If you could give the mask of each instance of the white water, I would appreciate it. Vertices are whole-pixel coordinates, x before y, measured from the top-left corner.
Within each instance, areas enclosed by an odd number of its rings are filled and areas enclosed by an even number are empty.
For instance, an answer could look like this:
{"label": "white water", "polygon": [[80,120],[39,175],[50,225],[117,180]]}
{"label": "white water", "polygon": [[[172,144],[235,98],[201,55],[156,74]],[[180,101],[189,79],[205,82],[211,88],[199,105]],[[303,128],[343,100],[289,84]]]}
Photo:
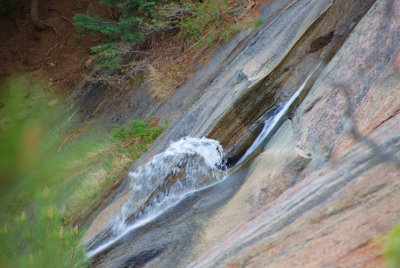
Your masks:
{"label": "white water", "polygon": [[210,186],[222,180],[225,176],[225,163],[222,146],[217,141],[205,138],[193,138],[187,137],[175,142],[174,142],[163,152],[157,155],[148,163],[129,174],[131,195],[129,199],[123,206],[119,214],[115,216],[111,223],[112,235],[104,242],[87,252],[88,257],[92,256],[105,249],[117,241],[126,234],[135,229],[147,223],[157,217],[162,213],[175,205],[190,194]]}
{"label": "white water", "polygon": [[[129,174],[131,194],[130,198],[123,206],[120,212],[111,223],[112,236],[86,253],[88,257],[93,256],[107,248],[133,230],[148,223],[159,216],[169,208],[173,207],[186,197],[191,194],[221,182],[226,176],[223,149],[219,142],[211,139],[187,137],[173,143],[163,152],[157,155],[148,163]],[[269,111],[262,130],[256,139],[239,161],[238,164],[246,160],[258,147],[263,145],[266,139],[272,135],[293,104],[305,88],[309,80],[320,65],[319,63],[305,80],[295,93],[284,105],[280,104]]]}
{"label": "white water", "polygon": [[253,143],[247,150],[243,156],[240,159],[237,164],[241,163],[245,160],[268,138],[280,123],[282,119],[305,88],[307,83],[314,73],[318,68],[321,64],[320,62],[314,69],[307,77],[291,98],[284,104],[283,109],[280,103],[275,109],[274,107],[272,112],[263,123],[264,125],[262,130]]}
{"label": "white water", "polygon": [[267,137],[271,130],[271,127],[276,120],[274,119],[281,113],[282,109],[282,104],[278,104],[277,107],[272,108],[272,110],[268,114],[265,121],[263,123],[263,128],[260,133],[249,148],[247,149],[245,153],[240,159],[238,162],[239,163],[243,162],[246,158],[256,150],[259,146]]}

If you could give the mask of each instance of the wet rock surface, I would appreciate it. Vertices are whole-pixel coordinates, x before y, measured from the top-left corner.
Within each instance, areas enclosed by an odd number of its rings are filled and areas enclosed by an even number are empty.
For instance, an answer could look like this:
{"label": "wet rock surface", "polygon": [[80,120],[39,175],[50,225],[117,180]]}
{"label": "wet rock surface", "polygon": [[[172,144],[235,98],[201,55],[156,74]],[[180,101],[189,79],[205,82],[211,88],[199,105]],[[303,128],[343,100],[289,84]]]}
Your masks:
{"label": "wet rock surface", "polygon": [[[297,146],[311,153],[311,162],[299,175],[302,179],[273,201],[269,203],[260,211],[254,213],[254,218],[248,221],[241,221],[237,228],[191,265],[196,267],[229,265],[233,267],[249,266],[256,267],[316,267],[335,266],[348,267],[383,266],[381,252],[378,247],[373,245],[374,238],[385,233],[400,218],[400,208],[395,201],[399,196],[399,182],[400,170],[393,159],[399,159],[398,151],[400,136],[399,128],[400,82],[397,72],[396,59],[400,50],[398,46],[399,5],[391,1],[377,1],[319,77],[306,98],[294,115],[292,123],[296,137],[295,142]],[[349,130],[355,126],[360,135],[352,135]],[[352,113],[348,113],[351,106]]]}
{"label": "wet rock surface", "polygon": [[[219,121],[225,113],[232,111],[236,101],[250,88],[254,88],[255,84],[260,83],[267,74],[272,71],[291,50],[296,43],[313,23],[328,9],[332,2],[327,0],[319,1],[313,0],[303,0],[291,3],[275,12],[260,30],[255,33],[244,42],[242,48],[237,48],[236,53],[226,55],[226,65],[216,70],[215,76],[200,93],[199,98],[185,114],[180,113],[181,117],[177,113],[179,120],[171,122],[170,126],[159,138],[148,152],[135,162],[131,169],[133,170],[151,160],[153,156],[166,149],[171,141],[175,141],[185,136],[192,136],[199,137],[207,135]],[[121,195],[126,194],[127,185],[125,180],[116,193],[107,200],[106,204],[99,208],[91,217],[102,218],[101,211],[107,210],[107,206],[115,200],[120,199]],[[179,96],[184,93],[180,90],[171,103],[179,103]],[[210,136],[219,140],[226,147],[228,142],[221,137]],[[159,110],[168,114],[168,109],[174,109],[167,106]],[[92,228],[89,228],[87,237],[93,236]],[[232,48],[236,47],[238,40],[234,40],[233,44],[228,47]],[[107,222],[94,220],[104,227]],[[196,79],[187,84],[196,83]],[[247,79],[236,79],[245,76]],[[294,22],[292,17],[298,17]],[[101,227],[96,225],[96,230]],[[246,39],[246,35],[241,37]],[[302,16],[298,16],[301,12]]]}
{"label": "wet rock surface", "polygon": [[[180,267],[184,266],[199,267],[330,267],[378,267],[383,265],[380,249],[373,242],[376,237],[385,233],[400,217],[400,207],[397,200],[400,196],[400,98],[400,3],[389,0],[365,1],[325,1],[300,0],[280,2],[278,10],[282,13],[269,18],[261,29],[251,36],[237,54],[214,78],[191,109],[159,139],[157,143],[133,168],[144,163],[166,146],[168,141],[187,135],[200,136],[206,135],[220,141],[232,156],[240,155],[257,136],[261,116],[275,104],[286,101],[321,60],[324,64],[309,84],[308,94],[298,104],[259,155],[252,161],[241,166],[221,183],[195,193],[151,222],[131,232],[114,245],[95,257],[93,265],[97,267]],[[105,216],[101,212],[88,231],[93,236],[99,229]],[[109,214],[121,205],[112,203],[103,213]],[[125,196],[122,186],[119,193],[114,196],[117,201]]]}
{"label": "wet rock surface", "polygon": [[70,97],[70,102],[73,107],[79,107],[80,121],[84,121],[101,116],[105,124],[109,125],[126,122],[133,118],[137,119],[148,120],[153,117],[172,123],[182,116],[199,98],[205,88],[218,74],[226,63],[230,61],[240,50],[241,45],[246,41],[251,31],[244,31],[233,38],[230,42],[223,45],[215,52],[209,62],[199,69],[190,80],[177,89],[171,99],[166,101],[167,98],[158,97],[155,93],[157,86],[149,79],[145,80],[139,87],[134,90],[130,90],[122,88],[118,90],[113,90],[105,81],[93,79],[84,80],[76,87],[74,95]]}
{"label": "wet rock surface", "polygon": [[[170,140],[176,140],[184,136],[203,136],[208,134],[214,127],[223,118],[226,113],[232,110],[236,103],[247,91],[251,91],[257,83],[259,83],[270,73],[274,70],[277,66],[288,54],[296,43],[313,23],[327,10],[333,1],[328,0],[318,1],[306,0],[297,1],[282,12],[253,35],[241,50],[241,52],[230,62],[221,71],[204,90],[199,99],[188,112],[166,131],[160,138],[147,155],[140,160],[138,164],[148,160],[154,153],[162,150]],[[224,140],[220,142],[226,147]],[[215,138],[214,134],[209,136]]]}
{"label": "wet rock surface", "polygon": [[[399,217],[400,209],[396,202],[400,191],[398,179],[399,168],[382,160],[373,152],[360,145],[354,148],[335,163],[329,164],[319,170],[312,173],[299,183],[288,189],[253,218],[241,224],[191,265],[195,267],[213,267],[228,264],[239,266],[243,264],[256,267],[299,267],[308,266],[313,267],[336,266],[347,255],[357,248],[364,245],[386,231]],[[398,158],[399,134],[381,139],[382,135],[375,138],[380,141],[379,145],[384,148],[391,148],[390,152]],[[349,268],[353,264],[364,265],[363,259],[358,259],[356,256],[345,261]],[[379,251],[365,253],[366,257],[374,260]],[[398,125],[398,121],[382,130],[387,135],[390,128]]]}

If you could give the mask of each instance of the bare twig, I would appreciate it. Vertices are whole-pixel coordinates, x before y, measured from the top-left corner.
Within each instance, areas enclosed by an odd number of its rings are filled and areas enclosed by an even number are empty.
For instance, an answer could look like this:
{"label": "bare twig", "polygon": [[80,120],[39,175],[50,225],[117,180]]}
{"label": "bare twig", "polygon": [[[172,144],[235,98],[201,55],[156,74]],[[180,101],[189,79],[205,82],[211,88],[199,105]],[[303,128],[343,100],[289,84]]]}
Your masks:
{"label": "bare twig", "polygon": [[142,54],[147,55],[151,55],[153,54],[145,51],[131,50],[129,50],[129,53],[132,54]]}
{"label": "bare twig", "polygon": [[75,26],[71,20],[66,17],[62,15],[59,16],[70,24],[71,24],[71,27],[72,25],[75,29]]}
{"label": "bare twig", "polygon": [[75,27],[75,26],[72,21],[65,16],[62,12],[57,9],[53,7],[48,10],[50,10],[54,11],[58,13],[62,19],[69,23],[74,27]]}
{"label": "bare twig", "polygon": [[261,0],[259,0],[254,4],[255,5],[251,8],[254,9],[257,7]]}
{"label": "bare twig", "polygon": [[46,25],[48,25],[46,26],[52,28],[55,33],[57,38],[59,37],[58,32],[55,26],[51,24],[47,23]]}
{"label": "bare twig", "polygon": [[56,43],[55,45],[48,50],[47,55],[49,56],[51,51],[58,47],[59,43]]}
{"label": "bare twig", "polygon": [[199,49],[199,52],[193,57],[193,61],[197,59],[198,57],[204,53],[204,50],[205,52],[208,47],[209,47],[207,43],[200,51]]}

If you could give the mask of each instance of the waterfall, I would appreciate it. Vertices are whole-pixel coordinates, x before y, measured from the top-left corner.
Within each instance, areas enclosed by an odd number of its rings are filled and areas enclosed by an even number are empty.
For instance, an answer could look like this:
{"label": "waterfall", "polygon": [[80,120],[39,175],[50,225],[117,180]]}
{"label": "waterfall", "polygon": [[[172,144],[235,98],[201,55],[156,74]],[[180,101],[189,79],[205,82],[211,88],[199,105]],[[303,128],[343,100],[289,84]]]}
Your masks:
{"label": "waterfall", "polygon": [[222,180],[225,176],[226,170],[224,154],[222,147],[218,141],[205,138],[197,138],[185,137],[178,141],[171,143],[169,147],[163,152],[157,155],[149,162],[135,171],[129,173],[130,196],[126,203],[123,205],[121,210],[111,221],[111,231],[109,236],[106,241],[101,241],[100,245],[95,245],[88,250],[87,255],[92,256],[108,247],[129,232],[136,228],[145,224],[158,216],[169,208],[174,206],[188,195],[212,185]]}
{"label": "waterfall", "polygon": [[[177,204],[189,195],[222,181],[227,175],[226,161],[222,147],[218,141],[212,139],[186,137],[172,143],[165,151],[153,157],[151,161],[129,173],[130,196],[118,214],[114,216],[106,233],[104,237],[90,245],[87,255],[92,256],[107,248],[128,233],[137,228],[146,224]],[[261,132],[235,166],[250,159],[257,149],[265,144],[286,117],[288,112],[305,89],[309,80],[319,67],[320,62],[306,78],[290,99],[286,103],[281,103],[269,110],[265,116],[264,126]]]}
{"label": "waterfall", "polygon": [[286,116],[289,110],[290,110],[297,99],[305,89],[308,82],[313,75],[318,69],[322,65],[319,63],[307,77],[296,91],[287,102],[283,104],[281,103],[271,109],[267,113],[266,119],[263,123],[263,128],[251,146],[247,149],[245,153],[240,159],[237,164],[237,165],[243,162],[252,155],[255,150],[261,146],[265,145],[266,140],[272,136],[280,125],[282,121]]}

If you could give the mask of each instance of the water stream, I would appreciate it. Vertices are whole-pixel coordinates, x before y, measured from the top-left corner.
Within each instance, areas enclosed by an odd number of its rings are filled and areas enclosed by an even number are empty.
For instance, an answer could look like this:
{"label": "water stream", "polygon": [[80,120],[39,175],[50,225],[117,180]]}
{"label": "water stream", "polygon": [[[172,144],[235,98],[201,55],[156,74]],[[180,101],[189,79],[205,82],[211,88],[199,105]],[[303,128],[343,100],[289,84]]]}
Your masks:
{"label": "water stream", "polygon": [[130,196],[127,202],[123,206],[120,212],[112,218],[111,224],[111,230],[108,231],[106,239],[100,241],[94,245],[89,247],[87,254],[89,257],[95,255],[110,246],[132,230],[149,222],[160,215],[169,208],[175,205],[192,193],[198,191],[215,184],[222,180],[226,176],[225,159],[222,147],[218,141],[205,138],[197,138],[185,137],[178,141],[171,143],[169,147],[163,152],[157,155],[147,164],[139,168],[134,172],[129,173],[130,187]]}
{"label": "water stream", "polygon": [[133,172],[129,173],[130,191],[129,199],[123,206],[120,212],[112,218],[109,229],[104,232],[102,236],[88,245],[87,257],[92,257],[108,248],[133,230],[150,222],[170,208],[175,206],[191,194],[213,186],[221,182],[245,163],[254,157],[259,148],[263,147],[273,135],[284,120],[298,98],[305,89],[307,84],[320,65],[319,63],[287,102],[277,104],[264,115],[263,128],[253,143],[239,160],[235,166],[227,170],[225,157],[222,147],[218,141],[205,138],[198,138],[186,137],[173,143],[163,152],[155,156],[150,162]]}
{"label": "water stream", "polygon": [[263,128],[255,140],[252,144],[246,151],[242,157],[241,157],[236,165],[240,164],[251,157],[258,148],[262,147],[266,143],[268,139],[272,137],[275,132],[285,118],[288,112],[304,90],[306,86],[310,79],[318,69],[321,65],[320,62],[306,78],[290,99],[285,103],[280,103],[275,106],[268,111],[265,121],[263,123]]}

